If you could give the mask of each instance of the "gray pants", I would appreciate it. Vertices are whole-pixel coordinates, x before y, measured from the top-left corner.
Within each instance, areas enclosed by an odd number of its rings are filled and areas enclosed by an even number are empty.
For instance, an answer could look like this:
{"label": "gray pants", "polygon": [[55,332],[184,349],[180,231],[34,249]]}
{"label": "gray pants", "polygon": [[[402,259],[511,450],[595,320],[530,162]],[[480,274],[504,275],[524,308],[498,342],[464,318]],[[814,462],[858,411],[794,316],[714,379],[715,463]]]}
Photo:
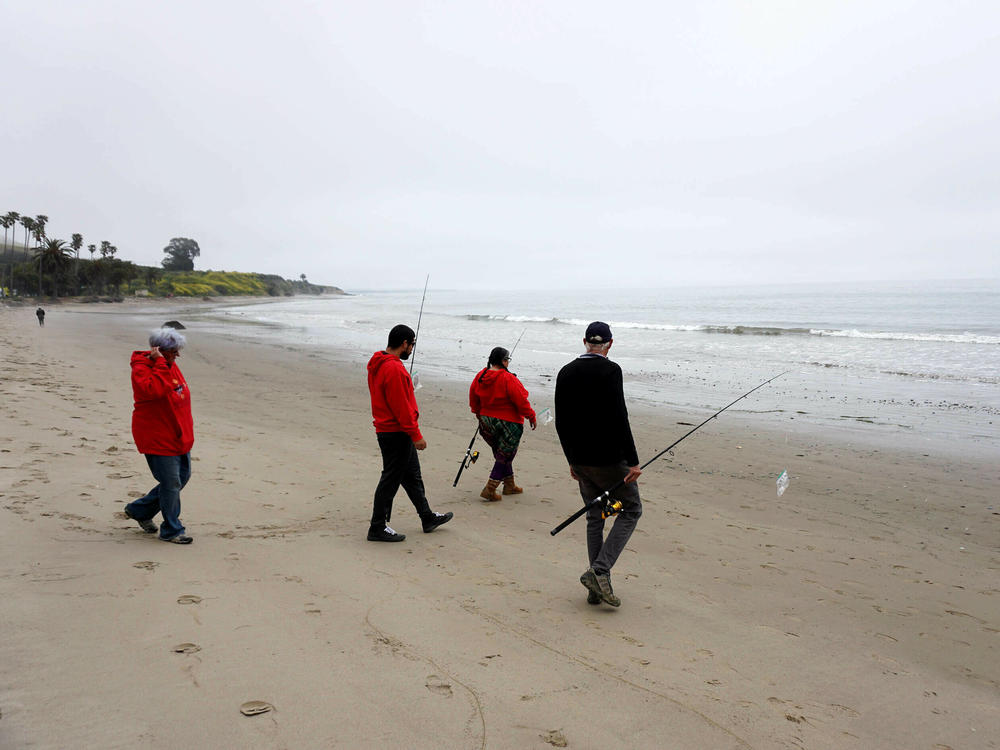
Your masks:
{"label": "gray pants", "polygon": [[[604,536],[605,520],[601,516],[602,505],[587,511],[587,543],[590,566],[598,573],[609,573],[631,536],[642,513],[642,507],[637,483],[633,482],[622,486],[612,493],[612,498],[622,502],[624,508],[616,517],[606,540]],[[571,465],[572,469],[579,479],[580,492],[585,504],[591,501],[628,474],[628,464],[623,461],[618,464],[599,466]]]}

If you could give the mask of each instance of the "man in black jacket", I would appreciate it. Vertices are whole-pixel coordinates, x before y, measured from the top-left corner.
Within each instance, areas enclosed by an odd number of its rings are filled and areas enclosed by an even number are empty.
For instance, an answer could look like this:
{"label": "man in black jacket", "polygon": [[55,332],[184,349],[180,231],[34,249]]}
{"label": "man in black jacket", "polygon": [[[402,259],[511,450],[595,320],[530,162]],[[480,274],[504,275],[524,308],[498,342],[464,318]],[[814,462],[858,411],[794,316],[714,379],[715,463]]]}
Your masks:
{"label": "man in black jacket", "polygon": [[620,599],[614,594],[610,580],[610,571],[629,540],[642,513],[642,507],[636,481],[641,472],[624,399],[622,370],[606,357],[613,341],[610,326],[597,320],[587,327],[584,341],[586,352],[562,368],[557,377],[555,395],[556,427],[573,478],[578,481],[583,502],[588,503],[623,478],[626,483],[615,492],[613,499],[622,501],[622,508],[605,540],[601,504],[587,511],[587,542],[590,567],[579,579],[588,590],[588,604],[598,604],[602,601],[616,607],[620,605]]}

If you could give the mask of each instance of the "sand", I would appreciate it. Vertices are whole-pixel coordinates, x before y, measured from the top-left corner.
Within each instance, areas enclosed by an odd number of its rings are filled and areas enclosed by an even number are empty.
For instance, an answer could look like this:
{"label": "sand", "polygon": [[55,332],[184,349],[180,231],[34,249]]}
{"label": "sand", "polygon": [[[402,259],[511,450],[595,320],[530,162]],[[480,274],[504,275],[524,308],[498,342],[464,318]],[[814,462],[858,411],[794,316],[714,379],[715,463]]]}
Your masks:
{"label": "sand", "polygon": [[[191,546],[163,544],[120,514],[123,504],[153,486],[145,462],[131,444],[128,358],[153,325],[175,316],[161,306],[53,305],[41,330],[30,307],[0,307],[2,357],[0,462],[0,748],[435,748],[1000,748],[1000,471],[998,463],[852,445],[821,433],[786,432],[778,423],[733,418],[714,421],[646,471],[640,483],[646,512],[612,575],[622,608],[586,605],[584,521],[553,537],[547,532],[581,504],[551,425],[527,434],[515,466],[525,494],[488,505],[477,498],[489,468],[484,458],[452,489],[457,463],[475,427],[461,386],[426,380],[417,394],[428,448],[420,457],[433,509],[455,512],[455,521],[426,536],[403,493],[397,497],[392,526],[408,536],[403,544],[368,544],[365,535],[380,459],[371,424],[363,367],[335,353],[232,340],[192,328],[180,364],[192,388],[196,434],[194,476],[181,497]],[[707,414],[633,410],[633,429],[645,458]],[[274,705],[270,712],[244,717],[240,705],[257,700]],[[788,491],[778,498],[773,478],[784,467],[792,477]]]}

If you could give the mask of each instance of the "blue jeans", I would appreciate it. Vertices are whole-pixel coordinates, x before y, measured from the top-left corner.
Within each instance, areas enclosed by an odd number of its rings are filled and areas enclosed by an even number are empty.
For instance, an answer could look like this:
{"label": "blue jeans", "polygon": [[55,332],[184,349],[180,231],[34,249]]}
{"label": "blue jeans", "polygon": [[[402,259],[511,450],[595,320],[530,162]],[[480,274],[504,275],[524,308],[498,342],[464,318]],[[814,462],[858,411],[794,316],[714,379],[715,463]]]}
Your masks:
{"label": "blue jeans", "polygon": [[159,533],[160,539],[170,539],[185,532],[185,528],[180,521],[180,492],[187,483],[191,475],[191,466],[190,453],[174,456],[144,455],[154,477],[159,483],[143,497],[127,504],[128,514],[137,520],[151,520],[159,511],[163,518]]}

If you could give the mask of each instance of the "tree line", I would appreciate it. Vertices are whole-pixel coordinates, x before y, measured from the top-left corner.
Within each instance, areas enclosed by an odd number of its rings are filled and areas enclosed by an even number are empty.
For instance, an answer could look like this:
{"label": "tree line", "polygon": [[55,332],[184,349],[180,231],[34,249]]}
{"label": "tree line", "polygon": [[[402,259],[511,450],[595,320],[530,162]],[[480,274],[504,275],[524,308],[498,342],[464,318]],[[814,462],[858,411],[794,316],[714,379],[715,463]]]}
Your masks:
{"label": "tree line", "polygon": [[[193,258],[201,255],[198,243],[187,238],[173,238],[164,250],[163,269],[139,265],[117,257],[118,248],[107,240],[85,246],[90,258],[80,258],[85,243],[81,233],[73,233],[70,241],[48,237],[45,229],[50,217],[43,215],[32,216],[13,211],[0,215],[0,225],[3,229],[3,244],[0,258],[0,288],[6,288],[6,294],[28,294],[30,290],[43,297],[46,286],[51,296],[90,294],[94,295],[121,294],[123,286],[130,290],[139,279],[151,290],[163,275],[163,270],[193,271]],[[18,234],[24,230],[20,253],[15,250]]]}

